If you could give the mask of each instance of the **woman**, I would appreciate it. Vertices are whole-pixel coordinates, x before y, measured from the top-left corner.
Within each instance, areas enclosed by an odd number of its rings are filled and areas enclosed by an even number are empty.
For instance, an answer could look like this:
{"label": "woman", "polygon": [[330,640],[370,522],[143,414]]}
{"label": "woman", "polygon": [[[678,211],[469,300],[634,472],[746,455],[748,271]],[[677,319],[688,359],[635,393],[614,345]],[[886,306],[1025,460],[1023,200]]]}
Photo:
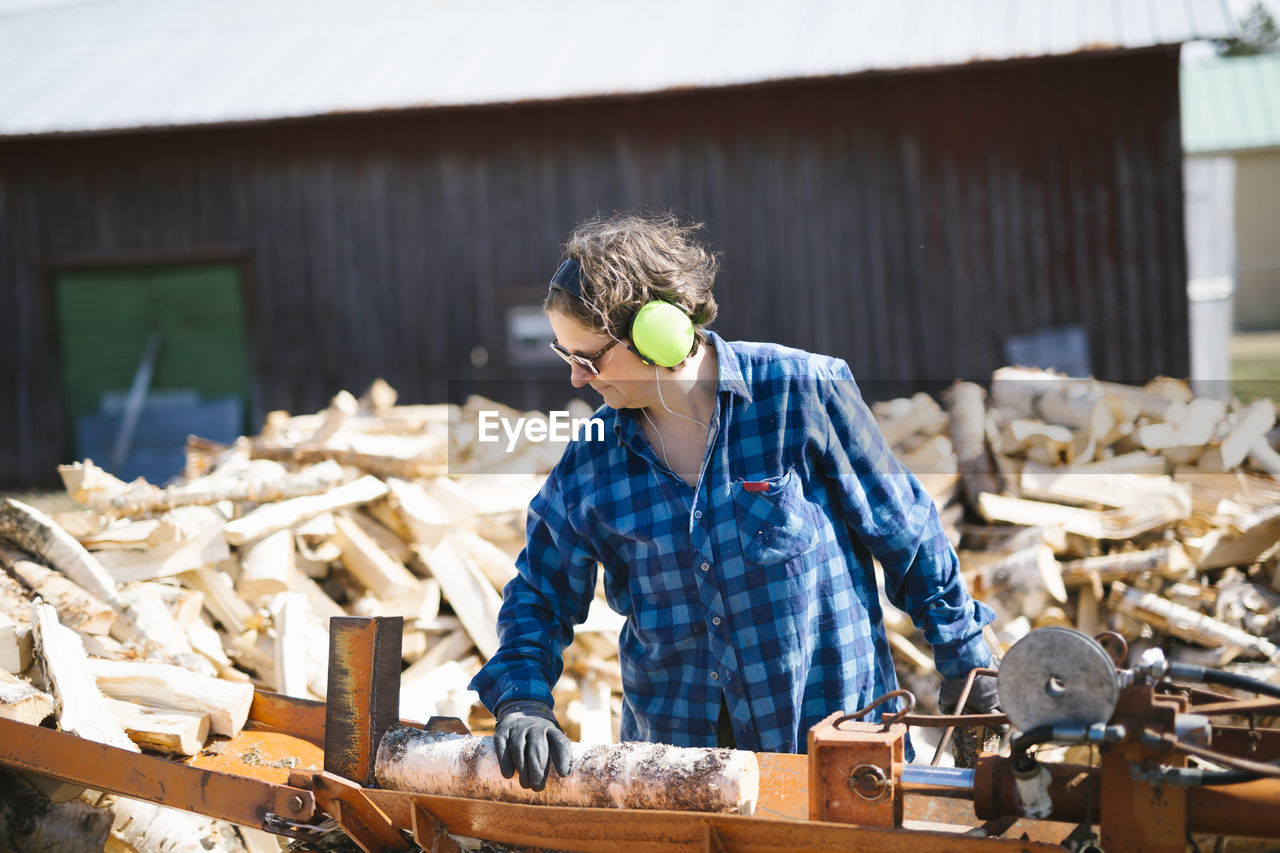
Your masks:
{"label": "woman", "polygon": [[[718,263],[691,227],[671,217],[624,214],[590,220],[573,231],[544,303],[574,387],[589,385],[603,397],[604,440],[574,440],[530,506],[526,544],[499,615],[500,648],[472,682],[497,719],[495,741],[503,772],[540,791],[553,762],[562,776],[572,771],[568,742],[554,722],[551,691],[562,670],[561,652],[588,611],[600,565],[608,604],[627,618],[619,643],[624,685],[621,739],[782,752],[804,751],[809,727],[834,711],[861,707],[897,687],[871,558],[883,565],[888,598],[910,614],[930,644],[949,696],[971,668],[992,664],[981,631],[995,613],[969,597],[931,498],[890,452],[843,361],[770,344],[726,342],[707,328],[717,313],[712,291]],[[995,707],[995,681],[982,679],[966,708],[984,711]]]}

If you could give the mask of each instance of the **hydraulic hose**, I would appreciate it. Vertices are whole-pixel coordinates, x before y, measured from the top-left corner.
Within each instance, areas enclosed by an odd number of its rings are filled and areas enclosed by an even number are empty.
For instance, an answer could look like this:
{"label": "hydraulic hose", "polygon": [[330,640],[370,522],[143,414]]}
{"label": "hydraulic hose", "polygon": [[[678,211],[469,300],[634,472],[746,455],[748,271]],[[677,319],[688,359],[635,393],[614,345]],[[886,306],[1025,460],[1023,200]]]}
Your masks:
{"label": "hydraulic hose", "polygon": [[1170,662],[1168,666],[1168,675],[1175,680],[1214,684],[1221,686],[1230,687],[1274,698],[1280,699],[1280,686],[1272,684],[1237,673],[1212,669],[1202,666],[1176,662]]}

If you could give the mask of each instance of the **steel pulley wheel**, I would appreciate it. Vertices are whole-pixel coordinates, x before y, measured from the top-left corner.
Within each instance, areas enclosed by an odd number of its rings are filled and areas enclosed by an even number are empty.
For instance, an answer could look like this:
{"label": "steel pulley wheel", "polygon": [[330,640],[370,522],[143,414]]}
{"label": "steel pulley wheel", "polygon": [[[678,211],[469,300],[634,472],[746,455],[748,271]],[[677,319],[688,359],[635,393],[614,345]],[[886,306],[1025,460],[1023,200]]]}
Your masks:
{"label": "steel pulley wheel", "polygon": [[1004,656],[999,672],[998,687],[1001,705],[1014,727],[1023,732],[1042,726],[1090,725],[1109,721],[1118,700],[1118,682],[1113,660],[1098,642],[1082,633],[1067,628],[1049,627],[1033,631],[1015,643]]}

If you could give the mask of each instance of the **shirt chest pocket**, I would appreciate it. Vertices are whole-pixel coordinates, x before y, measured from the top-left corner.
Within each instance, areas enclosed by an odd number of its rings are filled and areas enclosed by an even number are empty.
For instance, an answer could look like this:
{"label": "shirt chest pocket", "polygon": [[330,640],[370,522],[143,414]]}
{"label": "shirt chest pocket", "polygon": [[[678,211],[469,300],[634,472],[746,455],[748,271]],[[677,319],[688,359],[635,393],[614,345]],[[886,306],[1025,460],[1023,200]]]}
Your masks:
{"label": "shirt chest pocket", "polygon": [[805,497],[801,479],[792,467],[784,475],[757,482],[738,481],[732,484],[734,504],[744,558],[750,564],[765,566],[789,561],[813,549],[818,541],[818,526],[814,516],[815,508]]}

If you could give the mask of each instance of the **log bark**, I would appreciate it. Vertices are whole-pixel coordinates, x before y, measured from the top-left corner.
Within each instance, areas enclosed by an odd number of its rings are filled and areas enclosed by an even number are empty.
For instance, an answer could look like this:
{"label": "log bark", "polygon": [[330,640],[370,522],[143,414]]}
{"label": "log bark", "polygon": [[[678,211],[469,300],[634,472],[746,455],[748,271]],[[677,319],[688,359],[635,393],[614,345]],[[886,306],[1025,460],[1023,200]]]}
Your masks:
{"label": "log bark", "polygon": [[23,853],[103,853],[113,820],[112,813],[77,800],[60,803],[53,803],[17,774],[0,769],[0,849],[19,851]]}
{"label": "log bark", "polygon": [[1075,379],[1033,368],[1007,367],[994,371],[991,383],[991,396],[996,405],[1020,417],[1037,418],[1049,423],[1085,430],[1100,439],[1108,435],[1116,424],[1115,416],[1107,397],[1092,380]]}
{"label": "log bark", "polygon": [[77,634],[58,623],[55,608],[46,604],[34,604],[33,609],[33,623],[36,653],[57,703],[59,728],[87,739],[135,752],[140,751],[115,721],[91,673],[91,663]]}
{"label": "log bark", "polygon": [[358,480],[332,489],[321,495],[296,498],[259,507],[243,517],[227,523],[224,533],[229,544],[238,545],[290,527],[315,516],[328,512],[373,501],[386,495],[388,491],[386,484],[375,477],[367,475]]}
{"label": "log bark", "polygon": [[976,511],[978,495],[982,493],[1000,493],[1001,487],[986,435],[986,418],[985,391],[975,383],[957,382],[944,392],[943,399],[950,417],[949,435],[957,457],[965,499],[972,510]]}
{"label": "log bark", "polygon": [[111,832],[112,838],[107,847],[109,853],[198,853],[244,853],[244,846],[232,832],[224,833],[231,826],[207,817],[142,801],[119,797],[104,797],[100,804],[108,806],[115,816]]}
{"label": "log bark", "polygon": [[102,635],[108,633],[116,617],[115,609],[91,595],[64,575],[38,563],[25,559],[25,555],[10,547],[4,546],[0,548],[0,559],[10,571],[33,591],[57,610],[61,624],[82,633]]}
{"label": "log bark", "polygon": [[104,695],[166,709],[208,714],[212,733],[232,737],[239,733],[246,721],[254,692],[252,684],[232,682],[199,674],[180,667],[167,664],[101,660],[91,660],[88,671]]}
{"label": "log bark", "polygon": [[1115,582],[1108,598],[1108,604],[1117,611],[1146,624],[1150,624],[1156,630],[1208,648],[1230,647],[1274,661],[1277,653],[1277,646],[1264,638],[1255,636],[1190,608],[1169,601],[1154,594],[1131,588],[1121,582]]}
{"label": "log bark", "polygon": [[54,712],[54,698],[37,689],[28,683],[5,670],[0,669],[0,717],[38,726],[43,720]]}
{"label": "log bark", "polygon": [[[217,477],[200,478],[186,485],[161,489],[151,486],[141,490],[127,485],[128,491],[116,494],[86,493],[81,501],[107,515],[129,516],[166,511],[183,506],[210,505],[224,501],[267,503],[323,493],[343,483],[347,478],[342,466],[335,462],[328,461],[310,466],[295,474],[286,474],[275,478],[239,477],[229,480]],[[87,460],[84,467],[92,466]]]}
{"label": "log bark", "polygon": [[1068,587],[1092,587],[1095,581],[1108,584],[1117,581],[1129,582],[1148,573],[1170,578],[1183,578],[1191,571],[1191,564],[1181,546],[1176,544],[1153,549],[1119,553],[1070,561],[1062,565],[1062,582]]}
{"label": "log bark", "polygon": [[114,581],[95,558],[84,547],[41,511],[8,497],[0,506],[0,537],[8,540],[18,547],[40,558],[50,567],[62,572],[93,596],[117,609],[121,607]]}
{"label": "log bark", "polygon": [[1033,619],[1053,603],[1065,603],[1068,597],[1062,580],[1060,567],[1051,549],[1045,545],[1037,545],[974,565],[974,555],[970,552],[960,552],[960,563],[974,597],[994,607],[1006,620],[1021,614]]}
{"label": "log bark", "polygon": [[759,771],[755,753],[740,750],[685,748],[653,743],[631,743],[590,746],[573,743],[574,769],[568,777],[560,778],[553,769],[542,793],[521,788],[518,779],[502,778],[491,738],[431,733],[405,727],[394,727],[382,739],[376,756],[375,777],[381,788],[512,802],[584,807],[676,810],[752,814],[758,797]]}

